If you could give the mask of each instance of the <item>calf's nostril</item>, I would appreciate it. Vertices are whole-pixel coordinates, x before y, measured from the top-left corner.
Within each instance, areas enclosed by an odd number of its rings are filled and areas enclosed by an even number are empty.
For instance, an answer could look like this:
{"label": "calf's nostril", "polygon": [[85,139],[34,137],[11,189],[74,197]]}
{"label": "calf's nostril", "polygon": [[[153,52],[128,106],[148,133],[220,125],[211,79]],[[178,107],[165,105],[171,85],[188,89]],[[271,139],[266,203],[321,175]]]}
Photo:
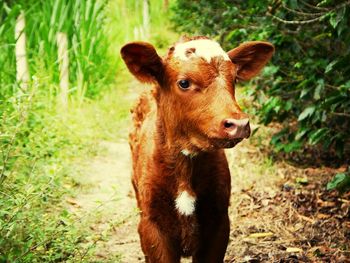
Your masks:
{"label": "calf's nostril", "polygon": [[250,130],[249,119],[247,118],[243,119],[239,119],[227,118],[229,119],[224,119],[222,122],[222,131],[231,138],[248,138],[250,135]]}
{"label": "calf's nostril", "polygon": [[225,120],[224,123],[224,127],[226,128],[230,128],[235,125],[234,124],[233,122],[229,120]]}

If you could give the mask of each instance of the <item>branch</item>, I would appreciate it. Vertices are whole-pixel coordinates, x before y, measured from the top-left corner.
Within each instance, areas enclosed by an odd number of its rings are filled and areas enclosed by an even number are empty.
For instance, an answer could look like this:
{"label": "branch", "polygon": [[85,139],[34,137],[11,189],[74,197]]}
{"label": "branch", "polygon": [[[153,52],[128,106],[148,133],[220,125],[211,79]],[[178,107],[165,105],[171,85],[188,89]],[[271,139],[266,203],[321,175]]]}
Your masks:
{"label": "branch", "polygon": [[350,4],[350,1],[349,0],[338,5],[333,8],[327,8],[314,6],[307,3],[302,0],[299,1],[303,4],[304,4],[304,5],[317,10],[323,10],[325,12],[333,11],[346,6]]}
{"label": "branch", "polygon": [[282,5],[283,8],[288,11],[299,15],[308,16],[318,16],[323,15],[328,11],[314,13],[304,12],[295,10],[288,7],[284,5]]}
{"label": "branch", "polygon": [[330,114],[338,116],[346,117],[350,118],[350,114],[347,113],[333,112]]}
{"label": "branch", "polygon": [[310,8],[317,10],[329,11],[331,9],[322,7],[315,6],[305,2],[306,1],[300,0],[299,0],[301,3]]}
{"label": "branch", "polygon": [[345,2],[341,4],[340,4],[333,9],[332,11],[335,10],[342,8],[350,4],[350,0],[349,0]]}
{"label": "branch", "polygon": [[270,16],[274,19],[280,22],[285,24],[298,25],[303,25],[317,22],[324,18],[326,16],[324,15],[320,16],[316,18],[308,20],[285,20],[278,17],[270,13],[268,13],[266,14]]}
{"label": "branch", "polygon": [[338,91],[339,89],[339,87],[333,85],[327,84],[324,85],[328,88],[330,88]]}
{"label": "branch", "polygon": [[[285,20],[274,15],[268,11],[267,14],[267,15],[272,16],[272,18],[280,22],[285,24],[298,25],[303,25],[318,22],[331,12],[347,6],[350,5],[350,0],[349,0],[345,2],[334,7],[335,8],[327,9],[329,8],[322,9],[326,11],[322,13],[317,13],[319,14],[323,14],[315,18],[307,20]],[[291,9],[288,8],[283,5],[283,7],[289,11],[296,13],[307,14],[312,14],[310,13],[306,13],[298,11]]]}

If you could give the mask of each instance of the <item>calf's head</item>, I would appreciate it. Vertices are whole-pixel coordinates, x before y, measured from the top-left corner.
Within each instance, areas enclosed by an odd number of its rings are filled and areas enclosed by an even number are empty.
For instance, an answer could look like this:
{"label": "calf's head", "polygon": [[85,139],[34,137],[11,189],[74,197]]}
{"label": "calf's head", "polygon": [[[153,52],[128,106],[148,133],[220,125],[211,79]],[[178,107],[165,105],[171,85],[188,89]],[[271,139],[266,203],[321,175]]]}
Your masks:
{"label": "calf's head", "polygon": [[249,118],[240,108],[235,99],[235,82],[242,80],[248,80],[258,74],[271,57],[274,51],[273,45],[266,42],[254,41],[244,43],[226,53],[217,42],[204,37],[197,37],[183,39],[170,48],[167,55],[161,58],[151,44],[144,42],[133,42],[126,45],[121,49],[122,56],[130,72],[142,82],[156,83],[158,112],[166,133],[167,141],[172,144],[178,144],[184,149],[190,151],[198,151],[232,147],[244,138],[248,138],[250,134]]}

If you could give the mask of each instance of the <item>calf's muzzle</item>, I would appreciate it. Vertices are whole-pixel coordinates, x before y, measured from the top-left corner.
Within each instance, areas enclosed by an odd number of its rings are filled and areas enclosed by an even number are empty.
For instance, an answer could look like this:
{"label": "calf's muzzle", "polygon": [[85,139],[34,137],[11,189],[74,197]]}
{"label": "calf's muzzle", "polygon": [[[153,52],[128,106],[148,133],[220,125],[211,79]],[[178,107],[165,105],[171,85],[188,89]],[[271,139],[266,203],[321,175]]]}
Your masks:
{"label": "calf's muzzle", "polygon": [[223,120],[221,126],[221,128],[224,134],[230,139],[241,139],[248,138],[250,135],[250,129],[249,118],[239,119],[228,118]]}

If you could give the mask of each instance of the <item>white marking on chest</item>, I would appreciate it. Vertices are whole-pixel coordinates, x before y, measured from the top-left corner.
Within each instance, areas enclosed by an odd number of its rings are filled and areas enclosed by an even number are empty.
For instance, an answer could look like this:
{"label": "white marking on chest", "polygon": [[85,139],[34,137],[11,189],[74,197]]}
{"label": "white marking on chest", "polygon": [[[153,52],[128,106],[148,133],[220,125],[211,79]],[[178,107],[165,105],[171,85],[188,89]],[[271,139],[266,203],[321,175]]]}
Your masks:
{"label": "white marking on chest", "polygon": [[191,158],[197,155],[197,153],[195,152],[191,152],[187,149],[185,149],[181,150],[181,152],[182,154]]}
{"label": "white marking on chest", "polygon": [[[197,39],[199,40],[194,40],[182,43],[177,44],[175,47],[173,55],[175,57],[182,60],[187,60],[194,56],[201,57],[203,58],[209,63],[213,57],[223,57],[224,59],[229,61],[230,59],[227,54],[221,47],[218,43],[212,40],[206,39]],[[192,53],[188,55],[187,53],[189,49],[193,49],[196,50]]]}
{"label": "white marking on chest", "polygon": [[175,206],[179,213],[187,216],[192,215],[195,210],[195,204],[196,200],[195,197],[191,196],[187,191],[182,191],[178,196],[175,201]]}

